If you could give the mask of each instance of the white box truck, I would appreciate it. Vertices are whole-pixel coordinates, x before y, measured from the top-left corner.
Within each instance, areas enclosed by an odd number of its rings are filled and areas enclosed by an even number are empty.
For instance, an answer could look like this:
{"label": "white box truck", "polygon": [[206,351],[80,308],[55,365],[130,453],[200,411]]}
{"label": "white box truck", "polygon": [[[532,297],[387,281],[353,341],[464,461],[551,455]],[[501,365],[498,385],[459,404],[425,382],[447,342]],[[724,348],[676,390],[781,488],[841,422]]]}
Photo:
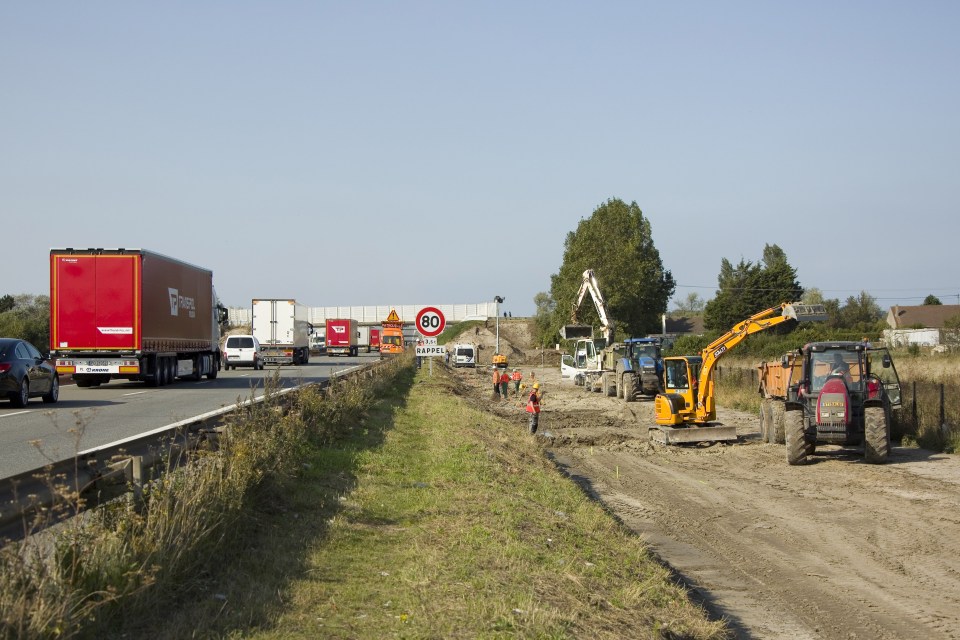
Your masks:
{"label": "white box truck", "polygon": [[357,328],[357,333],[358,337],[357,344],[359,350],[368,353],[371,351],[370,338],[370,326],[358,325]]}
{"label": "white box truck", "polygon": [[310,337],[313,333],[313,326],[307,321],[308,311],[306,306],[298,303],[292,299],[253,299],[252,304],[252,333],[259,341],[262,351],[262,359],[265,364],[305,364],[309,362],[310,350]]}

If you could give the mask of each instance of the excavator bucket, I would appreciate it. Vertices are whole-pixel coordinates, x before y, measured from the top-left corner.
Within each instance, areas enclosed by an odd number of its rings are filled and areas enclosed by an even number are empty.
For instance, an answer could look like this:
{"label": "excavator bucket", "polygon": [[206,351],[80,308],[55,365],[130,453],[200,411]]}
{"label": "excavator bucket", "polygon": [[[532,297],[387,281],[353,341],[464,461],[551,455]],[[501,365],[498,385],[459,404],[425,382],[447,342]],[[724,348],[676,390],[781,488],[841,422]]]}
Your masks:
{"label": "excavator bucket", "polygon": [[593,327],[590,325],[565,325],[561,327],[560,332],[561,337],[568,340],[572,340],[585,338],[592,339],[593,337]]}
{"label": "excavator bucket", "polygon": [[820,304],[813,304],[813,305],[798,303],[792,303],[784,306],[782,315],[792,318],[800,322],[825,321],[829,319],[824,305]]}

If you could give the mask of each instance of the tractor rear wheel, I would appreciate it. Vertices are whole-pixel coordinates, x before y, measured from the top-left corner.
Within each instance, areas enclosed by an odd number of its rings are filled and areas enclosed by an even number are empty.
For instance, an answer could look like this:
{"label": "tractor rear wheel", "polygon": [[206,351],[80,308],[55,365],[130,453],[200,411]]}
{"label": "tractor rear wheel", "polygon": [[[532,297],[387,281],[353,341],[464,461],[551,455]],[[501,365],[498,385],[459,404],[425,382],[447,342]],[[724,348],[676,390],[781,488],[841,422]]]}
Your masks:
{"label": "tractor rear wheel", "polygon": [[808,450],[804,436],[804,422],[802,410],[792,410],[790,411],[785,411],[783,420],[785,435],[785,440],[788,464],[793,465],[801,465],[807,463]]}
{"label": "tractor rear wheel", "polygon": [[632,373],[625,373],[623,377],[624,395],[624,400],[627,402],[633,402],[635,398],[636,374]]}
{"label": "tractor rear wheel", "polygon": [[768,434],[769,438],[768,442],[775,444],[785,444],[785,425],[784,421],[786,412],[784,402],[777,400],[771,400],[771,425]]}
{"label": "tractor rear wheel", "polygon": [[864,438],[864,458],[867,463],[874,464],[880,464],[886,462],[890,449],[890,427],[886,412],[882,406],[873,406],[864,408],[865,429]]}

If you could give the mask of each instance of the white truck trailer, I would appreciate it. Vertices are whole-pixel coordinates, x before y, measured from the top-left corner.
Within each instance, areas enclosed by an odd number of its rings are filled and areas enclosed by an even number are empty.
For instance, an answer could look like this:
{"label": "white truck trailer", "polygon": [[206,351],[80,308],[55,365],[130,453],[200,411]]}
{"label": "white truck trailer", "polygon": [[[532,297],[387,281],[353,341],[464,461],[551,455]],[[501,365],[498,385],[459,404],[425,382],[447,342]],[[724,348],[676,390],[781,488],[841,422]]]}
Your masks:
{"label": "white truck trailer", "polygon": [[308,321],[308,308],[292,299],[253,299],[252,304],[252,332],[261,345],[263,360],[266,365],[296,364],[308,364],[310,353],[310,337],[313,333],[313,327]]}

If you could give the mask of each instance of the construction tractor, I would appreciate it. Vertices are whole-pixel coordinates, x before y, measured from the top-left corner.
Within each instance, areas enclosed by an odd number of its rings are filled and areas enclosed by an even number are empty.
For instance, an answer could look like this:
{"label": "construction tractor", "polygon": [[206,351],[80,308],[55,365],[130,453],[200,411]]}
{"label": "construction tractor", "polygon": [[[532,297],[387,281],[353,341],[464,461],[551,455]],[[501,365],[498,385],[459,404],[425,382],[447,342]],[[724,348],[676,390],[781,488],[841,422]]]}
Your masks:
{"label": "construction tractor", "polygon": [[663,391],[663,360],[661,352],[661,340],[654,338],[629,338],[624,341],[623,355],[614,362],[616,386],[616,396],[632,403],[638,395],[653,397]]}
{"label": "construction tractor", "polygon": [[[780,366],[786,379],[782,389],[766,398],[770,416],[781,417],[788,465],[803,465],[815,451],[817,444],[862,445],[865,462],[879,465],[887,460],[890,452],[890,425],[892,408],[901,406],[901,387],[891,355],[885,348],[873,348],[862,342],[839,341],[811,343],[782,358]],[[773,390],[774,385],[764,385]]]}
{"label": "construction tractor", "polygon": [[508,366],[508,359],[505,354],[495,353],[492,357],[492,363],[494,367],[502,369],[506,369]]}
{"label": "construction tractor", "polygon": [[737,324],[730,330],[712,342],[697,356],[676,356],[664,358],[665,391],[655,397],[656,429],[651,430],[652,437],[666,444],[735,441],[737,437],[735,426],[711,424],[716,418],[714,371],[719,359],[750,335],[766,330],[789,320],[804,321],[822,321],[828,319],[824,305],[806,305],[798,303],[784,303],[760,312]]}

